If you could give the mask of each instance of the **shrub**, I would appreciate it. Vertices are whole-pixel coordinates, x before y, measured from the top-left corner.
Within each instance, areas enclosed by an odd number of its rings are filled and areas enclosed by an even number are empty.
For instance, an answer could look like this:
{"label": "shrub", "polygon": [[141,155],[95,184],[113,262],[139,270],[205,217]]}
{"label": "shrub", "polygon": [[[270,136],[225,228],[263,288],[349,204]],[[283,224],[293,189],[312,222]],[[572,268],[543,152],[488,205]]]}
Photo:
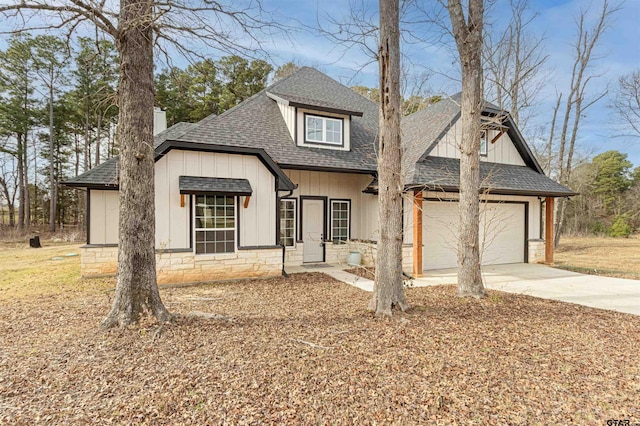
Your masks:
{"label": "shrub", "polygon": [[633,229],[627,217],[623,215],[618,215],[615,219],[609,230],[609,235],[613,237],[629,237],[633,231]]}
{"label": "shrub", "polygon": [[590,222],[590,230],[592,234],[598,235],[602,235],[606,233],[607,231],[607,227],[600,221]]}

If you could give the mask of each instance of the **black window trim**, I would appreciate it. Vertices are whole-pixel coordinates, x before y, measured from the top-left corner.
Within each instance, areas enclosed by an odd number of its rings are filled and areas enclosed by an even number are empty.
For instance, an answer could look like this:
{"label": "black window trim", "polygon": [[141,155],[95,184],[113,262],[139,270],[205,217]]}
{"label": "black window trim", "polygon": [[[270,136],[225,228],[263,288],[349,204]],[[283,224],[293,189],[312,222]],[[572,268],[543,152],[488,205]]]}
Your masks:
{"label": "black window trim", "polygon": [[[284,201],[294,201],[294,227],[293,242],[293,246],[287,246],[284,244],[282,236],[280,236],[280,240],[282,245],[287,249],[295,249],[298,242],[299,242],[298,237],[299,216],[298,207],[298,197],[283,197],[279,199],[281,203]],[[282,218],[281,213],[282,211],[279,205],[280,215],[280,221]],[[282,233],[282,227],[279,232]]]}
{"label": "black window trim", "polygon": [[[321,147],[345,148],[345,134],[344,117],[335,117],[326,115],[303,112],[303,137],[304,145],[313,145]],[[325,142],[311,141],[307,140],[307,126],[306,124],[307,116],[316,117],[325,119],[327,118],[337,120],[341,122],[341,144],[329,143]]]}
{"label": "black window trim", "polygon": [[481,141],[480,143],[480,156],[484,157],[488,157],[488,153],[489,147],[488,148],[489,143],[488,136],[489,138],[488,131],[488,130],[484,129],[486,130],[481,130],[481,131],[480,141],[484,138],[485,142],[485,151],[483,154],[482,149],[482,143]]}
{"label": "black window trim", "polygon": [[[348,206],[348,223],[347,240],[351,240],[352,218],[352,200],[344,198],[330,198],[329,201],[329,220],[330,238],[329,240],[335,243],[333,236],[333,202],[347,202]],[[340,240],[342,244],[345,241]]]}
{"label": "black window trim", "polygon": [[[239,216],[240,210],[240,205],[239,196],[233,195],[220,195],[198,194],[190,194],[189,198],[190,208],[190,214],[191,218],[190,222],[191,226],[190,248],[195,256],[227,256],[237,254],[240,246],[240,220]],[[228,196],[233,197],[234,203],[234,252],[212,253],[196,253],[197,240],[195,236],[197,229],[195,225],[196,202],[195,197],[200,195],[204,195],[212,197],[224,197]]]}

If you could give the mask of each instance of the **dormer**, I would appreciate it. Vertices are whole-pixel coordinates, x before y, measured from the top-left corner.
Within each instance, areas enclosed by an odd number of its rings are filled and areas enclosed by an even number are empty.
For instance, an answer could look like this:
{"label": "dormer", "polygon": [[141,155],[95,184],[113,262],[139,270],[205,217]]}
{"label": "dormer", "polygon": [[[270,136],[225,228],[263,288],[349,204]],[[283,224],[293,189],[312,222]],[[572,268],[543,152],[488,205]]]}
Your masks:
{"label": "dormer", "polygon": [[297,146],[347,151],[351,150],[351,117],[356,116],[361,117],[364,112],[351,110],[328,102],[304,98],[298,96],[267,92],[267,96],[277,102],[278,106],[292,138]]}

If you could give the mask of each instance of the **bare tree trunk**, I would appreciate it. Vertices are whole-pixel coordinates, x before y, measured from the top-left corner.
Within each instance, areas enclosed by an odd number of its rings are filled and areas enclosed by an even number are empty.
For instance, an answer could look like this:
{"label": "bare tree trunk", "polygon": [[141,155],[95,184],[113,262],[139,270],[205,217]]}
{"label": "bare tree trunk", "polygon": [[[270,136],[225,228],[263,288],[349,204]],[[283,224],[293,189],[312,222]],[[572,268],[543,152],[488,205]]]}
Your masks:
{"label": "bare tree trunk", "polygon": [[117,40],[120,56],[120,85],[118,93],[119,115],[118,138],[121,142],[119,194],[120,206],[118,269],[116,292],[111,310],[101,325],[106,328],[118,325],[124,326],[138,321],[144,312],[148,311],[161,322],[169,321],[171,317],[161,301],[156,280],[155,253],[154,159],[153,136],[153,105],[154,101],[152,31],[153,0],[121,0],[119,36]]}
{"label": "bare tree trunk", "polygon": [[405,296],[402,277],[402,243],[403,239],[402,220],[402,197],[403,185],[401,173],[402,156],[401,151],[400,126],[401,108],[400,83],[399,6],[398,0],[380,0],[380,39],[378,56],[380,79],[380,93],[379,124],[380,130],[378,168],[379,192],[379,215],[380,237],[378,244],[374,291],[368,308],[378,314],[391,315],[393,307],[405,311],[408,307]]}
{"label": "bare tree trunk", "polygon": [[85,125],[84,148],[84,172],[88,171],[91,167],[90,162],[90,122],[89,111],[88,106],[85,106]]}
{"label": "bare tree trunk", "polygon": [[482,0],[469,0],[468,23],[465,19],[460,0],[449,0],[448,7],[462,68],[462,98],[461,105],[462,139],[459,146],[461,155],[460,164],[459,238],[458,245],[458,294],[464,297],[471,296],[479,298],[485,295],[480,266],[479,225],[479,178],[481,123],[481,115],[483,108],[482,32],[484,7]]}
{"label": "bare tree trunk", "polygon": [[24,186],[24,198],[25,202],[24,219],[24,225],[25,229],[29,230],[31,223],[31,216],[30,195],[28,173],[29,169],[28,162],[28,141],[27,134],[24,135],[23,152],[23,166],[24,178],[23,182]]}
{"label": "bare tree trunk", "polygon": [[18,211],[18,215],[17,230],[23,230],[25,223],[25,194],[24,175],[23,152],[24,148],[23,146],[22,133],[16,134],[17,146],[16,152],[17,160],[18,188],[18,200],[19,204]]}
{"label": "bare tree trunk", "polygon": [[[604,0],[598,20],[593,28],[586,27],[587,17],[587,12],[583,10],[578,21],[578,39],[574,45],[575,53],[570,89],[567,100],[560,141],[558,161],[559,182],[565,186],[569,185],[572,169],[572,163],[576,140],[581,118],[584,112],[591,106],[606,95],[606,90],[583,106],[585,99],[587,85],[594,77],[593,75],[585,76],[590,66],[592,52],[607,25],[610,15],[617,11],[619,7],[611,7],[607,0]],[[567,198],[559,198],[556,208],[554,246],[558,246],[563,227]],[[572,115],[574,119],[573,124],[569,135],[569,122]],[[564,156],[568,148],[566,162]],[[569,146],[567,147],[567,138],[569,138]]]}
{"label": "bare tree trunk", "polygon": [[559,110],[561,104],[562,96],[562,92],[558,96],[556,105],[554,109],[549,139],[547,147],[547,174],[551,175],[552,166],[553,150],[553,143],[557,114]]}
{"label": "bare tree trunk", "polygon": [[55,178],[54,167],[55,158],[54,151],[54,122],[53,99],[53,83],[49,87],[49,160],[50,196],[49,223],[49,232],[55,232],[56,228],[56,218],[57,196],[57,183]]}
{"label": "bare tree trunk", "polygon": [[98,111],[97,121],[96,136],[95,158],[94,165],[96,166],[100,164],[101,158],[100,159],[101,150],[100,146],[101,142],[101,137],[102,115],[102,111]]}

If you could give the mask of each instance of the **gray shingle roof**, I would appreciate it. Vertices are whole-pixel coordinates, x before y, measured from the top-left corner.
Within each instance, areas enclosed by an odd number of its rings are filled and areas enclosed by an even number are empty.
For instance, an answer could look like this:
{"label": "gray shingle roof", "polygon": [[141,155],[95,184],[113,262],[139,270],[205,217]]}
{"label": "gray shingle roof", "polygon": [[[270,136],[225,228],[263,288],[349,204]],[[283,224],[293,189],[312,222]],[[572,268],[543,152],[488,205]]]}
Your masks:
{"label": "gray shingle roof", "polygon": [[252,189],[250,183],[247,179],[225,178],[202,177],[190,176],[179,176],[179,188],[181,194],[195,194],[218,195],[245,195],[247,196],[252,194]]}
{"label": "gray shingle roof", "polygon": [[[162,150],[160,144],[183,145],[183,149],[203,149],[203,145],[232,152],[236,150],[257,151],[264,157],[265,151],[273,169],[282,174],[274,162],[280,167],[316,170],[338,170],[373,174],[377,171],[376,150],[378,130],[378,105],[313,68],[304,67],[219,116],[210,116],[196,124],[178,123],[155,137],[155,147]],[[456,189],[459,183],[459,163],[456,159],[429,157],[429,152],[460,116],[459,94],[432,104],[402,120],[403,170],[406,185],[426,185]],[[268,92],[290,102],[324,108],[330,108],[363,115],[351,117],[351,151],[343,151],[297,146],[291,136],[275,100],[269,97]],[[552,181],[543,174],[514,124],[509,120],[509,134],[528,167],[483,162],[481,168],[482,177],[494,192],[566,196],[573,194],[570,190]],[[117,188],[117,157],[65,183],[70,186],[95,187],[107,185]],[[283,175],[280,189],[288,189],[293,184]],[[487,103],[486,108],[495,110],[497,106]]]}
{"label": "gray shingle roof", "polygon": [[[117,171],[119,157],[116,156],[108,160],[80,175],[63,182],[64,185],[76,187],[112,187],[117,190],[118,184],[118,169]],[[180,122],[157,134],[154,138],[154,147],[157,147],[167,140],[176,138],[194,125],[190,123]]]}
{"label": "gray shingle roof", "polygon": [[[340,169],[352,171],[375,173],[376,169],[375,145],[377,133],[378,108],[376,104],[316,70],[308,67],[303,67],[295,73],[281,80],[232,109],[212,119],[206,119],[180,137],[181,141],[240,147],[262,148],[278,165],[286,167]],[[283,97],[299,98],[325,105],[339,105],[343,110],[364,112],[362,117],[351,117],[351,151],[343,151],[297,146],[291,136],[275,100],[268,97],[267,92],[273,93]]]}
{"label": "gray shingle roof", "polygon": [[305,107],[322,111],[353,115],[362,117],[363,112],[350,109],[346,109],[343,105],[337,104],[323,100],[322,101],[288,94],[275,93],[271,91],[267,91],[268,96],[277,100],[282,100],[288,103],[290,106]]}
{"label": "gray shingle roof", "polygon": [[[480,176],[481,188],[495,194],[562,196],[574,195],[573,192],[544,175],[526,166],[522,166],[487,162],[480,162]],[[429,156],[416,165],[416,173],[412,182],[407,182],[407,185],[426,185],[431,188],[446,189],[455,189],[459,188],[460,164],[459,159]]]}
{"label": "gray shingle roof", "polygon": [[414,180],[415,165],[423,155],[433,147],[444,135],[455,122],[460,114],[460,104],[449,98],[445,98],[436,103],[430,104],[420,111],[403,118],[401,123],[403,151],[403,173],[407,182]]}

